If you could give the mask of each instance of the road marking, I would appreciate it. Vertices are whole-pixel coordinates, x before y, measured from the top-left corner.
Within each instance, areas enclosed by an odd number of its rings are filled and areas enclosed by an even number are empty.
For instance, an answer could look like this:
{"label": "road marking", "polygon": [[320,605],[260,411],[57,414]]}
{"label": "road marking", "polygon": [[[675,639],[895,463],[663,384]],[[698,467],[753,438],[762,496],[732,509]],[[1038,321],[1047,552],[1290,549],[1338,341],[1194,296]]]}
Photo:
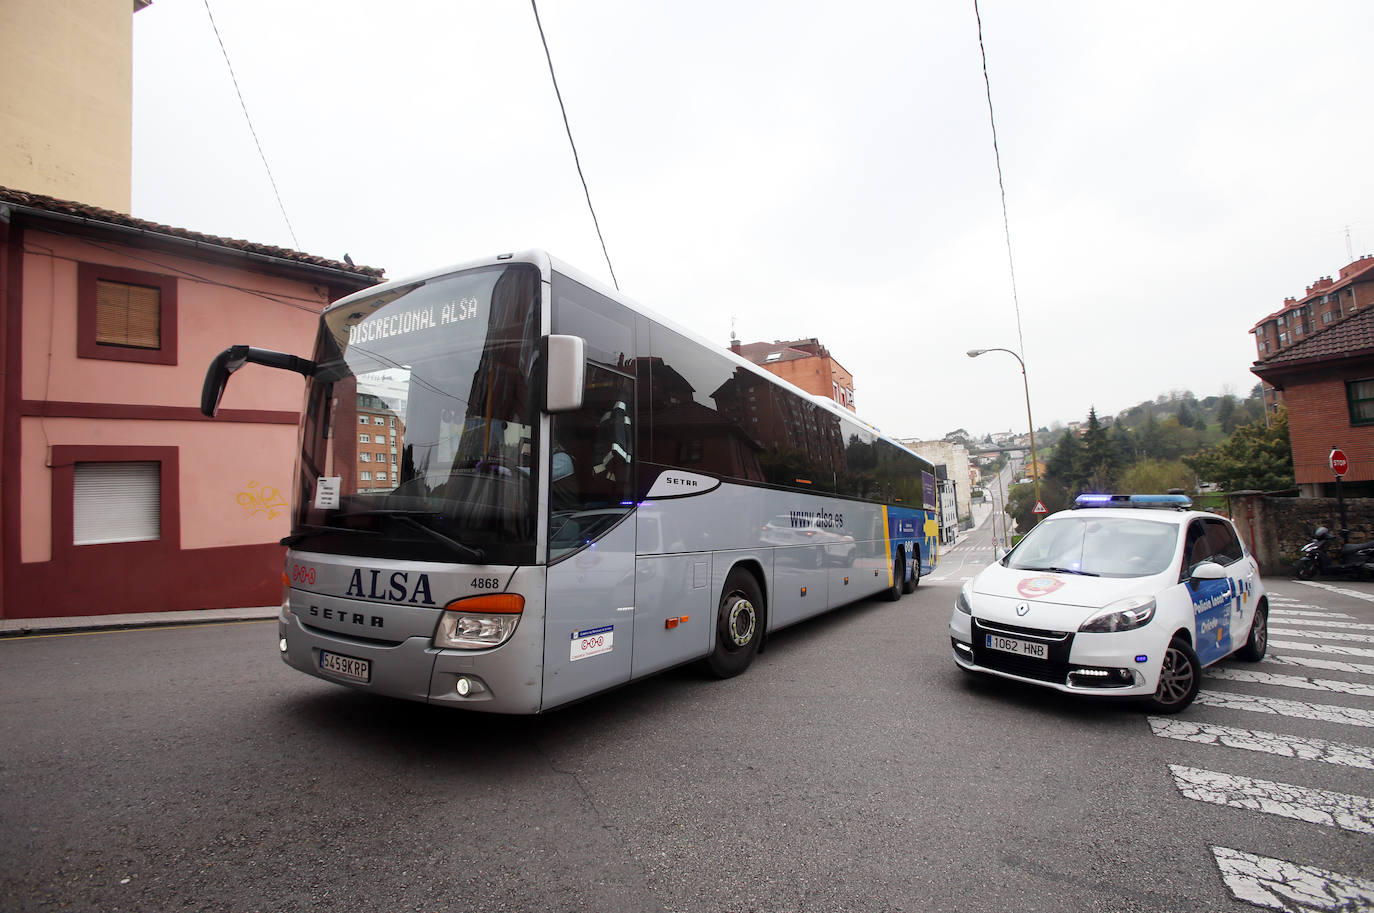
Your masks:
{"label": "road marking", "polygon": [[1302,760],[1315,761],[1370,770],[1374,770],[1374,748],[1318,739],[1298,737],[1258,730],[1251,730],[1182,719],[1151,716],[1148,720],[1155,736],[1197,743],[1219,745],[1230,748],[1265,753]]}
{"label": "road marking", "polygon": [[1269,646],[1283,649],[1336,655],[1356,656],[1368,658],[1374,658],[1374,649],[1369,649],[1328,644],[1322,644],[1293,641],[1276,640],[1270,639]]}
{"label": "road marking", "polygon": [[1230,681],[1247,682],[1293,688],[1374,697],[1374,685],[1336,680],[1311,678],[1284,674],[1260,672],[1254,670],[1225,667],[1208,669],[1205,674],[1209,678]]}
{"label": "road marking", "polygon": [[1307,611],[1285,608],[1278,608],[1271,611],[1270,618],[1310,617],[1354,620],[1354,616],[1347,613],[1341,613],[1325,611]]}
{"label": "road marking", "polygon": [[1350,633],[1337,631],[1292,629],[1275,626],[1270,626],[1271,633],[1285,636],[1309,638],[1320,638],[1330,640],[1374,644],[1374,635]]}
{"label": "road marking", "polygon": [[1196,695],[1195,704],[1292,717],[1296,718],[1374,728],[1374,711],[1324,704],[1318,704],[1224,691],[1203,690]]}
{"label": "road marking", "polygon": [[1336,671],[1360,674],[1374,675],[1374,664],[1368,664],[1330,660],[1312,657],[1280,655],[1270,653],[1259,665],[1274,664],[1288,666],[1299,666],[1322,669],[1329,671]]}
{"label": "road marking", "polygon": [[1236,899],[1258,906],[1296,913],[1352,913],[1374,910],[1374,881],[1269,857],[1260,856],[1221,846],[1212,846],[1212,850],[1222,878]]}
{"label": "road marking", "polygon": [[1294,581],[1295,583],[1320,589],[1369,602],[1374,602],[1374,593],[1339,587],[1333,585],[1309,581]]}
{"label": "road marking", "polygon": [[1374,834],[1374,800],[1365,797],[1171,764],[1169,768],[1181,793],[1188,798],[1217,805],[1254,811],[1364,834]]}
{"label": "road marking", "polygon": [[1331,628],[1356,631],[1374,631],[1374,625],[1347,621],[1306,618],[1297,618],[1283,617],[1279,619],[1273,613],[1270,620],[1279,621],[1284,625],[1303,627],[1310,627]]}

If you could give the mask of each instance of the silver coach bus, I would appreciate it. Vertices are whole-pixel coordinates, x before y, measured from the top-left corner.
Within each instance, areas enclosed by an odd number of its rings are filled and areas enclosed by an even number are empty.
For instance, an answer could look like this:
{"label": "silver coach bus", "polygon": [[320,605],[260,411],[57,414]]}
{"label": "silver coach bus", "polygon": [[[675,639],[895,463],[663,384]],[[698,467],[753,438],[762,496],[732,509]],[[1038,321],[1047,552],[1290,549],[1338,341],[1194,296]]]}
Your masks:
{"label": "silver coach bus", "polygon": [[307,379],[278,635],[282,659],[303,672],[374,693],[489,712],[537,713],[686,662],[700,661],[721,678],[745,671],[768,632],[875,593],[897,599],[935,566],[938,530],[933,466],[846,412],[685,331],[540,252],[505,255],[386,284],[342,299],[324,311],[312,358],[235,345],[213,360],[202,392],[202,412],[215,414],[230,374],[249,362],[299,372]]}

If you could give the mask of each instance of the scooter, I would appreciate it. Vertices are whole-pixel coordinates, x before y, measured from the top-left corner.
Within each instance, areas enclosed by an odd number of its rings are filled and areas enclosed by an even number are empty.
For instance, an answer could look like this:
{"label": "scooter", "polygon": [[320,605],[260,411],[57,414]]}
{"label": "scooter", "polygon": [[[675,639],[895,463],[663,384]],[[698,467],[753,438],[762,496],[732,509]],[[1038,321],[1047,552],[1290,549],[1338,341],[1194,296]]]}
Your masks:
{"label": "scooter", "polygon": [[1312,540],[1302,547],[1294,568],[1294,576],[1302,580],[1309,580],[1320,574],[1324,576],[1335,576],[1374,577],[1374,542],[1346,543],[1339,546],[1339,559],[1333,559],[1329,545],[1339,538],[1325,527],[1318,527],[1314,532]]}

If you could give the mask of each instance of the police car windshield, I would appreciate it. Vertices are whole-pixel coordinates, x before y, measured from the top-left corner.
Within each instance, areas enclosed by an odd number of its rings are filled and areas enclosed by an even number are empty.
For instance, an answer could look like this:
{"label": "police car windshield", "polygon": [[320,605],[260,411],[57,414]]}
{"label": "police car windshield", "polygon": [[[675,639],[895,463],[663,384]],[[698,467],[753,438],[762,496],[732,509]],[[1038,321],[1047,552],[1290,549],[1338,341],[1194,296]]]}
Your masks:
{"label": "police car windshield", "polygon": [[1172,565],[1178,540],[1178,526],[1173,523],[1134,517],[1106,517],[1096,514],[1084,514],[1048,519],[1032,529],[1005,560],[1006,567],[1031,571],[1055,571],[1106,577],[1141,577],[1162,573]]}
{"label": "police car windshield", "polygon": [[534,558],[538,405],[532,381],[539,334],[538,269],[528,264],[516,264],[465,271],[392,289],[328,311],[322,319],[314,360],[318,368],[309,380],[292,540],[303,548],[342,554],[507,564],[531,563]]}

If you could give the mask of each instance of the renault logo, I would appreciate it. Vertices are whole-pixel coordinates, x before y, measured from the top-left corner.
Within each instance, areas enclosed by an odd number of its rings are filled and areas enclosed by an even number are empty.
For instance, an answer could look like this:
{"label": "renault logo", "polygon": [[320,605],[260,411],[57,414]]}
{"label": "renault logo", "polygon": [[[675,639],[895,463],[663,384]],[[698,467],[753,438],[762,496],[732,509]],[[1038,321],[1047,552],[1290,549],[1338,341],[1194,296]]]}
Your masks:
{"label": "renault logo", "polygon": [[1017,604],[1015,607],[1016,614],[1019,616],[1025,616],[1029,611],[1030,607],[1028,603],[1023,602]]}

